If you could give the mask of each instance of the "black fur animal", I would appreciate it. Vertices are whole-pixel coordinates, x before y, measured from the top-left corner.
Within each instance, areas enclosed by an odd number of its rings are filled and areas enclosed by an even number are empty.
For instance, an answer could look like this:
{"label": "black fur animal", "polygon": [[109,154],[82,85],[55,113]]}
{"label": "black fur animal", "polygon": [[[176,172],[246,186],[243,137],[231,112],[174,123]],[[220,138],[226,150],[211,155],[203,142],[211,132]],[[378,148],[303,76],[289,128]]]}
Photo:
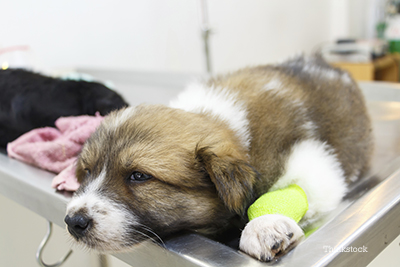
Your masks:
{"label": "black fur animal", "polygon": [[24,133],[36,128],[48,126],[54,126],[55,120],[62,116],[94,115],[97,110],[102,115],[106,115],[111,111],[128,105],[120,95],[99,83],[82,81],[65,80],[48,77],[22,69],[8,69],[6,70],[0,70],[0,147],[6,147],[7,143],[12,141]]}

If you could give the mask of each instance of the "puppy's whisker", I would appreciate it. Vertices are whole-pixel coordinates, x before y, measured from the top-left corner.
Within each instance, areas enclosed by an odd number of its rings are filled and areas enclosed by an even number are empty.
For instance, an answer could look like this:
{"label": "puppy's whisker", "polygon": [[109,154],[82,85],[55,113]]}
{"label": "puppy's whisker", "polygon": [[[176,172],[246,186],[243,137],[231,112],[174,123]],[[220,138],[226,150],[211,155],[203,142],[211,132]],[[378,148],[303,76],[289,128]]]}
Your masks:
{"label": "puppy's whisker", "polygon": [[151,233],[157,237],[159,239],[161,240],[159,241],[162,241],[160,237],[148,226],[141,223],[137,222],[138,226]]}
{"label": "puppy's whisker", "polygon": [[166,247],[164,242],[159,235],[154,232],[151,228],[142,224],[139,224],[139,226],[143,228],[146,231],[150,233],[156,237],[160,242],[158,242],[149,236],[145,234],[144,233],[137,230],[135,231],[139,232],[144,235],[150,238],[153,242],[157,243],[161,243],[161,244],[165,249]]}
{"label": "puppy's whisker", "polygon": [[148,235],[138,230],[134,229],[132,229],[134,232],[142,235],[146,237],[152,241],[152,242],[157,243],[158,243],[155,239]]}
{"label": "puppy's whisker", "polygon": [[157,238],[161,243],[164,248],[166,248],[165,244],[161,237],[152,230],[152,229],[148,227],[144,228],[151,233],[156,237],[157,237]]}

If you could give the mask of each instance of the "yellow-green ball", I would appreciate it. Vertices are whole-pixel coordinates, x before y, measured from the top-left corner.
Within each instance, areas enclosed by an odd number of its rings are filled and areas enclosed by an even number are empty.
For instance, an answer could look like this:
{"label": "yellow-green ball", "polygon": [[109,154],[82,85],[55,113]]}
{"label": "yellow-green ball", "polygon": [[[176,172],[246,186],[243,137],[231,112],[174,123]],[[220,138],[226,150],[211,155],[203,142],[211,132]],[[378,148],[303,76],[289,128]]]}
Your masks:
{"label": "yellow-green ball", "polygon": [[286,216],[293,219],[294,221],[299,222],[304,216],[308,209],[308,204],[307,197],[303,189],[299,185],[293,184],[285,188],[270,192],[267,193],[258,198],[248,209],[248,215],[249,221],[257,217],[268,214],[278,214]]}

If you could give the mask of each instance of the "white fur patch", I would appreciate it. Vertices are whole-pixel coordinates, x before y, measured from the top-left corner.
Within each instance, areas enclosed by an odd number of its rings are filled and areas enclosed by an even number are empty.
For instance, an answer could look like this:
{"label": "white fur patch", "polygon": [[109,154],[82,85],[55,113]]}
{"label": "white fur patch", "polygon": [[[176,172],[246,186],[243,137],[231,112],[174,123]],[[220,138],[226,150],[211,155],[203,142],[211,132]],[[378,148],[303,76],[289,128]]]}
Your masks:
{"label": "white fur patch", "polygon": [[225,89],[220,88],[208,87],[202,84],[195,83],[189,86],[181,93],[178,96],[176,100],[170,102],[170,107],[185,110],[185,111],[197,113],[208,112],[226,122],[231,129],[236,132],[237,136],[247,149],[250,145],[250,141],[249,122],[247,118],[247,111],[244,103],[239,101],[237,95]]}
{"label": "white fur patch", "polygon": [[308,136],[308,138],[310,138],[314,137],[317,129],[317,127],[315,123],[312,121],[310,120],[306,122],[302,125],[302,128],[307,132]]}
{"label": "white fur patch", "polygon": [[[67,215],[72,216],[78,212],[84,210],[86,216],[87,216],[93,220],[94,226],[93,230],[91,230],[93,236],[96,236],[96,239],[103,242],[96,249],[104,251],[119,249],[121,249],[121,242],[130,230],[127,227],[137,224],[137,220],[134,214],[109,198],[101,195],[101,191],[106,174],[105,170],[103,169],[99,176],[86,186],[84,193],[74,196],[67,206]],[[107,247],[101,247],[104,243]]]}
{"label": "white fur patch", "polygon": [[291,67],[301,67],[302,71],[328,80],[335,80],[340,79],[343,83],[348,84],[353,82],[350,76],[347,72],[342,73],[336,69],[323,66],[317,63],[314,57],[306,56],[301,54],[293,57],[288,61],[281,62],[280,64],[285,65]]}
{"label": "white fur patch", "polygon": [[319,215],[331,211],[337,207],[347,190],[343,170],[332,148],[328,145],[317,140],[309,139],[295,144],[289,157],[286,166],[284,175],[274,184],[270,191],[284,188],[291,184],[298,184],[306,193],[309,205],[309,209],[300,223],[305,225],[317,219]]}
{"label": "white fur patch", "polygon": [[130,118],[131,118],[135,111],[135,107],[127,107],[127,108],[120,111],[116,113],[115,117],[111,120],[106,120],[106,122],[110,123],[111,126],[116,128],[125,122]]}
{"label": "white fur patch", "polygon": [[276,78],[272,78],[268,83],[263,86],[263,89],[267,91],[277,89],[282,89],[282,81],[280,79]]}
{"label": "white fur patch", "polygon": [[317,128],[316,124],[311,120],[303,101],[299,99],[294,99],[292,100],[287,102],[289,106],[289,108],[291,108],[295,109],[298,117],[303,117],[306,121],[300,126],[306,131],[308,139],[309,138],[313,138],[315,135]]}
{"label": "white fur patch", "polygon": [[361,172],[360,170],[356,170],[355,174],[354,175],[350,177],[350,181],[352,182],[356,182],[359,178]]}
{"label": "white fur patch", "polygon": [[323,68],[311,62],[311,63],[306,64],[303,68],[303,71],[308,73],[312,74],[328,79],[338,79],[340,74],[339,73],[339,72],[333,69],[331,69]]}
{"label": "white fur patch", "polygon": [[348,84],[352,83],[352,79],[349,73],[345,72],[341,75],[341,81],[346,84]]}
{"label": "white fur patch", "polygon": [[74,213],[74,211],[78,211],[83,208],[86,211],[85,215],[92,219],[94,223],[94,227],[91,231],[93,236],[95,236],[98,241],[101,241],[96,249],[102,251],[109,251],[121,249],[122,240],[128,239],[127,233],[129,233],[128,226],[137,225],[137,220],[133,214],[119,205],[119,204],[101,196],[100,194],[94,192],[90,192],[76,198],[73,198],[67,208],[67,212],[71,217]]}
{"label": "white fur patch", "polygon": [[[67,206],[67,215],[68,213],[69,212],[76,212],[80,209],[84,207],[91,207],[93,203],[92,198],[97,198],[97,192],[101,187],[104,181],[106,174],[106,173],[104,168],[96,179],[95,179],[89,184],[87,186],[84,193],[80,195],[76,196],[74,196]],[[94,197],[87,197],[89,196],[96,196]]]}
{"label": "white fur patch", "polygon": [[91,182],[86,188],[86,191],[89,192],[95,192],[100,189],[103,184],[106,177],[106,170],[104,165],[103,168],[98,177]]}
{"label": "white fur patch", "polygon": [[278,252],[284,253],[292,244],[296,244],[302,237],[304,234],[302,230],[294,220],[285,216],[277,214],[268,214],[256,218],[252,220],[247,224],[242,233],[239,246],[241,250],[254,257],[260,260],[269,261],[273,259]]}

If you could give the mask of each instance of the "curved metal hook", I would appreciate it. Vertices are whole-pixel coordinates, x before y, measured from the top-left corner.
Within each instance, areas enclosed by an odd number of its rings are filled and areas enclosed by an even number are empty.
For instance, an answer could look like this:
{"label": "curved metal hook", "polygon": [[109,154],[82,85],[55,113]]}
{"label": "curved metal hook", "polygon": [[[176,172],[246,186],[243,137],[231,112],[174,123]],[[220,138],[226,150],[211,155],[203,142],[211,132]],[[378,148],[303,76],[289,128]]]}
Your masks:
{"label": "curved metal hook", "polygon": [[43,262],[42,257],[43,250],[50,238],[52,233],[52,222],[48,221],[48,230],[45,237],[44,238],[40,244],[36,254],[36,259],[38,263],[41,267],[57,267],[62,265],[68,258],[72,253],[73,251],[71,250],[60,260],[57,262],[53,264],[49,265]]}

